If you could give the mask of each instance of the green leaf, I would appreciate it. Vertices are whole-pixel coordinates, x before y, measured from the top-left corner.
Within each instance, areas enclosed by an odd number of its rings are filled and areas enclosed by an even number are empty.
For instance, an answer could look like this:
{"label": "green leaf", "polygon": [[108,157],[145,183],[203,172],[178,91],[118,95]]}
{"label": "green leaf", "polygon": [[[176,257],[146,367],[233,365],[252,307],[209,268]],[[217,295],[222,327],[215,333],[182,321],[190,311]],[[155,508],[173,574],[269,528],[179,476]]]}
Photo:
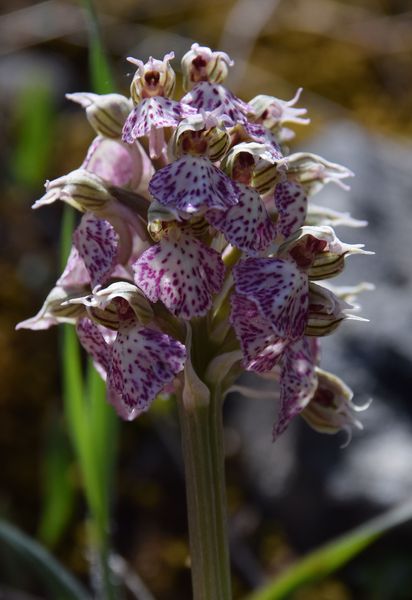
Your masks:
{"label": "green leaf", "polygon": [[98,475],[100,492],[104,497],[104,503],[109,508],[111,501],[111,491],[113,488],[113,479],[117,453],[117,443],[119,424],[119,420],[112,406],[107,402],[106,395],[106,386],[100,375],[96,371],[91,360],[89,358],[87,373],[87,390],[89,410],[89,421],[91,425],[89,434],[91,443],[94,449],[94,457]]}
{"label": "green leaf", "polygon": [[102,543],[105,536],[108,522],[108,511],[105,494],[101,484],[99,457],[95,454],[94,441],[95,435],[94,431],[95,425],[91,417],[89,403],[85,393],[85,388],[83,384],[83,378],[80,349],[74,327],[69,325],[64,325],[63,338],[63,380],[65,412],[68,424],[69,431],[78,459],[83,477],[84,488],[90,509],[98,524],[96,531],[99,539],[94,541]]}
{"label": "green leaf", "polygon": [[60,267],[62,271],[65,267],[71,249],[73,232],[75,225],[76,220],[76,216],[75,212],[72,207],[64,203],[63,211],[63,215],[60,233]]}
{"label": "green leaf", "polygon": [[0,539],[2,547],[6,547],[17,555],[22,560],[22,568],[29,566],[42,582],[43,586],[53,594],[53,597],[63,600],[91,600],[91,597],[84,587],[58,562],[57,562],[47,550],[37,542],[7,522],[0,520]]}
{"label": "green leaf", "polygon": [[74,488],[70,476],[73,464],[73,454],[68,442],[67,435],[58,419],[54,418],[50,423],[48,441],[43,464],[43,490],[42,513],[38,533],[39,538],[49,547],[55,546],[61,537],[67,526],[73,511],[75,496]]}
{"label": "green leaf", "polygon": [[55,110],[51,85],[31,81],[24,87],[15,105],[15,116],[17,128],[16,137],[17,143],[12,156],[11,170],[16,180],[33,189],[43,184],[45,179],[52,147],[52,138],[49,133],[53,128]]}
{"label": "green leaf", "polygon": [[92,0],[82,0],[82,4],[86,12],[87,18],[87,22],[89,33],[89,67],[92,83],[93,90],[97,93],[103,94],[116,91],[110,67],[103,46],[97,15]]}
{"label": "green leaf", "polygon": [[246,600],[279,600],[284,599],[297,588],[303,585],[325,577],[345,564],[390,529],[400,524],[412,519],[412,502],[395,508],[377,517],[330,542],[312,552],[292,566],[270,583],[248,596]]}

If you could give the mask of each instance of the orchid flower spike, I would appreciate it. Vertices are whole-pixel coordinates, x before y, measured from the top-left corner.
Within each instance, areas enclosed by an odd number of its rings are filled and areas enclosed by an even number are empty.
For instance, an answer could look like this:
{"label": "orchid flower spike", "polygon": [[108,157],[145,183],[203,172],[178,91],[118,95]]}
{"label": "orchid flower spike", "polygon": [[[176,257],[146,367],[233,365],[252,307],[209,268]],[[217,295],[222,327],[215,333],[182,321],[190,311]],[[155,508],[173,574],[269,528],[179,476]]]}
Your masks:
{"label": "orchid flower spike", "polygon": [[46,184],[46,194],[34,204],[34,209],[62,200],[83,214],[73,235],[73,246],[65,269],[37,315],[20,323],[19,328],[43,329],[62,322],[75,325],[80,342],[93,359],[107,386],[107,397],[121,417],[130,421],[148,409],[158,393],[176,391],[188,407],[209,403],[211,386],[225,394],[245,370],[272,380],[279,393],[279,410],[272,432],[276,439],[299,413],[315,430],[329,433],[359,427],[351,392],[340,379],[320,369],[320,340],[340,327],[363,326],[352,301],[365,284],[344,289],[331,286],[327,281],[344,270],[349,254],[368,255],[362,244],[348,244],[337,237],[333,227],[366,225],[348,215],[311,204],[311,197],[330,181],[348,189],[342,180],[353,175],[349,169],[314,154],[302,152],[289,154],[282,143],[294,135],[289,127],[307,124],[306,109],[297,105],[302,89],[288,102],[262,93],[247,103],[222,85],[233,62],[226,53],[195,44],[182,58],[184,97],[173,98],[176,77],[170,63],[175,53],[145,62],[134,58],[127,59],[137,68],[131,86],[131,99],[117,94],[98,95],[84,92],[67,96],[83,107],[96,136],[81,167]]}

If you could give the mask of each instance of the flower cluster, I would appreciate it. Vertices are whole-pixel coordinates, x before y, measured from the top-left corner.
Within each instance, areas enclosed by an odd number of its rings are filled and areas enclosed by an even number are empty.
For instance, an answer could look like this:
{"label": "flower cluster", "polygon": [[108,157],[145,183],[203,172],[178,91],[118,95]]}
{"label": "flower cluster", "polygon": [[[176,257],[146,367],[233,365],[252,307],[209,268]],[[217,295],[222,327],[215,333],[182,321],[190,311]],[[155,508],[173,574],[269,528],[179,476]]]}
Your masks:
{"label": "flower cluster", "polygon": [[180,100],[172,99],[176,76],[170,64],[174,54],[145,62],[128,58],[137,68],[131,84],[130,98],[116,94],[77,93],[66,96],[86,109],[86,116],[97,134],[80,169],[46,184],[46,194],[34,204],[34,209],[61,199],[84,214],[73,236],[73,246],[64,271],[38,314],[17,327],[40,329],[62,322],[75,324],[80,341],[107,382],[108,399],[124,419],[133,419],[147,409],[158,393],[182,390],[187,402],[194,385],[218,386],[224,394],[244,370],[277,380],[280,390],[280,408],[273,435],[278,436],[298,412],[318,431],[335,432],[360,423],[353,417],[352,393],[341,380],[319,368],[319,338],[334,331],[344,319],[358,319],[350,302],[363,287],[339,289],[322,282],[341,273],[347,256],[365,252],[360,245],[347,245],[336,236],[332,225],[359,226],[363,224],[347,215],[313,205],[309,198],[330,181],[346,188],[342,181],[353,174],[346,168],[312,153],[286,153],[283,144],[294,136],[291,125],[308,123],[305,108],[296,108],[301,89],[290,102],[262,94],[246,103],[222,85],[233,63],[227,54],[194,44],[182,60],[184,95]]}

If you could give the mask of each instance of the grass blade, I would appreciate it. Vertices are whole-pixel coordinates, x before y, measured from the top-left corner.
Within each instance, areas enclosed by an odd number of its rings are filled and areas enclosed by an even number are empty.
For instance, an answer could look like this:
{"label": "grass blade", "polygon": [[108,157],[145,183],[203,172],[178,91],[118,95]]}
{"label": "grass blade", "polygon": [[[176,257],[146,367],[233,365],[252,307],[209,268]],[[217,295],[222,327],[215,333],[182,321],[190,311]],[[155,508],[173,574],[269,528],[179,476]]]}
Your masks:
{"label": "grass blade", "polygon": [[87,390],[89,409],[89,415],[91,426],[89,434],[91,443],[94,449],[95,465],[98,472],[99,486],[100,492],[104,498],[105,505],[109,508],[111,500],[111,493],[117,453],[117,443],[119,422],[113,408],[106,400],[106,387],[105,383],[95,369],[91,360],[89,360],[87,374]]}
{"label": "grass blade", "polygon": [[390,529],[411,519],[412,519],[412,503],[407,503],[391,510],[377,517],[330,542],[309,554],[279,576],[272,582],[248,596],[246,600],[279,600],[284,599],[297,588],[303,585],[325,577],[345,564]]}
{"label": "grass blade", "polygon": [[55,112],[53,93],[50,85],[33,81],[24,88],[17,100],[15,112],[15,116],[17,129],[16,134],[17,143],[13,151],[11,170],[17,182],[33,189],[40,187],[44,182],[51,152],[52,144],[48,132],[52,130]]}
{"label": "grass blade", "polygon": [[60,419],[54,418],[50,423],[49,428],[48,441],[44,459],[43,491],[42,514],[38,530],[38,538],[50,548],[57,544],[66,528],[73,512],[75,493],[71,479],[70,474],[73,463],[73,452],[69,444],[66,432],[61,425]]}
{"label": "grass blade", "polygon": [[82,4],[86,12],[89,35],[89,67],[93,90],[97,93],[101,94],[114,92],[115,87],[110,67],[108,63],[101,38],[100,30],[96,12],[92,0],[82,0]]}
{"label": "grass blade", "polygon": [[2,546],[7,548],[17,554],[26,565],[30,565],[33,570],[41,580],[44,586],[53,593],[53,597],[63,600],[91,600],[91,597],[85,589],[59,562],[57,562],[47,550],[37,542],[10,524],[4,521],[0,521],[0,539]]}

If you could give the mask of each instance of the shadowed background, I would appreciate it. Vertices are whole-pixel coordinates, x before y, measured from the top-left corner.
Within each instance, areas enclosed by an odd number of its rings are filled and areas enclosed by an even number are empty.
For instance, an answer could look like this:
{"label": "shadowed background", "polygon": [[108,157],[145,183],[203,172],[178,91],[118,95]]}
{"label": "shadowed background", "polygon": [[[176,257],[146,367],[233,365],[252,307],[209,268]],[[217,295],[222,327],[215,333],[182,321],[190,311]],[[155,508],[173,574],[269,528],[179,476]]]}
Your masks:
{"label": "shadowed background", "polygon": [[[312,125],[298,129],[292,150],[311,150],[351,168],[357,175],[348,194],[328,186],[316,200],[370,222],[368,230],[338,230],[345,242],[364,242],[377,256],[350,258],[342,282],[373,281],[378,291],[362,296],[363,313],[372,323],[347,323],[324,344],[323,366],[341,376],[355,391],[355,403],[375,399],[369,411],[359,414],[365,426],[346,450],[339,449],[343,438],[318,435],[298,420],[275,445],[271,445],[271,424],[276,414],[276,401],[230,397],[226,405],[227,469],[235,595],[239,596],[283,568],[297,556],[400,501],[412,496],[412,411],[410,405],[412,342],[411,180],[412,148],[412,14],[410,2],[399,0],[271,0],[227,1],[105,0],[96,3],[106,49],[112,65],[118,91],[127,94],[132,72],[124,57],[159,57],[173,49],[176,55],[175,66],[194,41],[228,52],[237,63],[228,84],[245,101],[260,93],[290,99],[299,85],[305,87],[299,106],[307,106]],[[1,515],[44,542],[72,570],[87,580],[87,561],[85,555],[85,509],[78,472],[66,434],[62,411],[57,328],[44,332],[13,331],[15,323],[36,313],[59,274],[58,248],[62,207],[54,205],[34,213],[29,207],[43,192],[43,183],[78,167],[94,135],[81,109],[65,100],[64,93],[90,90],[85,17],[77,2],[50,0],[37,3],[3,0],[0,17],[0,146],[2,199],[0,206],[0,397]],[[136,422],[122,425],[113,510],[114,544],[159,600],[190,598],[184,486],[179,437],[174,406],[160,404]],[[294,593],[297,600],[408,599],[412,588],[412,555],[405,550],[412,542],[412,530],[406,526],[386,537],[342,571],[319,584]],[[0,550],[0,596],[18,587],[36,595],[37,583]]]}

